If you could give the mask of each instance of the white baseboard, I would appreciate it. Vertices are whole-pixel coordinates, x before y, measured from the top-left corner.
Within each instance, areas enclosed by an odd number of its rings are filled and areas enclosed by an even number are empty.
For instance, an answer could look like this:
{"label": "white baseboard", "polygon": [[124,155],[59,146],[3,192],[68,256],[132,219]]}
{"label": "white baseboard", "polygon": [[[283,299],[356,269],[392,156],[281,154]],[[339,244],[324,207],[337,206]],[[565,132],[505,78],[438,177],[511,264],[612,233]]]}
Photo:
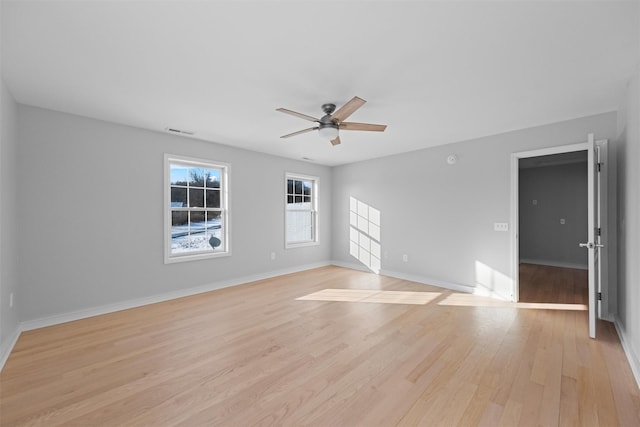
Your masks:
{"label": "white baseboard", "polygon": [[393,271],[387,270],[381,270],[380,274],[391,277],[410,281],[456,291],[466,293],[474,293],[474,287],[435,279],[428,278],[423,276],[416,275]]}
{"label": "white baseboard", "polygon": [[557,267],[576,269],[588,270],[588,265],[584,264],[579,264],[560,262],[546,260],[530,259],[520,259],[518,263],[523,263],[530,264]]}
{"label": "white baseboard", "polygon": [[503,301],[507,301],[511,302],[512,300],[511,295],[507,296],[498,293],[493,290],[487,288],[480,285],[475,287],[471,293],[478,296],[487,297]]}
{"label": "white baseboard", "polygon": [[18,325],[9,339],[5,341],[5,342],[0,348],[0,372],[1,372],[13,349],[21,333],[20,325]]}
{"label": "white baseboard", "polygon": [[291,268],[279,270],[216,282],[196,287],[178,290],[157,295],[89,308],[74,311],[21,322],[20,327],[20,331],[26,331],[92,317],[147,305],[198,294],[275,277],[330,265],[332,264],[327,261]]}
{"label": "white baseboard", "polygon": [[350,263],[341,261],[331,260],[331,264],[335,266],[346,268],[354,270],[376,274],[378,274],[361,264],[354,263]]}
{"label": "white baseboard", "polygon": [[[474,287],[465,285],[428,278],[423,276],[410,274],[389,270],[382,269],[378,274],[395,278],[438,287],[465,293],[474,293]],[[362,271],[369,272],[375,274],[375,273],[363,265],[355,263],[349,263],[341,261],[335,261],[335,260],[330,263],[337,266]]]}
{"label": "white baseboard", "polygon": [[629,363],[637,384],[640,389],[640,360],[633,350],[629,343],[629,341],[626,336],[624,330],[617,317],[615,317],[614,324],[617,332],[624,351]]}

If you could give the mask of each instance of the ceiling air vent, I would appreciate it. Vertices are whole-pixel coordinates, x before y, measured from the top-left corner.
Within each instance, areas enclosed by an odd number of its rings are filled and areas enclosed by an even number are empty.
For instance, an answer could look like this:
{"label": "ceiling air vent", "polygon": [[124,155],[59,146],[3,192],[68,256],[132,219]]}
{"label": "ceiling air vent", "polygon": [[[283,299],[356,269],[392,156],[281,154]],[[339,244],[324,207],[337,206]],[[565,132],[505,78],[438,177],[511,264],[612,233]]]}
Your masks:
{"label": "ceiling air vent", "polygon": [[194,132],[186,130],[183,130],[175,128],[168,127],[164,129],[169,133],[184,135],[189,136],[193,136],[194,134]]}

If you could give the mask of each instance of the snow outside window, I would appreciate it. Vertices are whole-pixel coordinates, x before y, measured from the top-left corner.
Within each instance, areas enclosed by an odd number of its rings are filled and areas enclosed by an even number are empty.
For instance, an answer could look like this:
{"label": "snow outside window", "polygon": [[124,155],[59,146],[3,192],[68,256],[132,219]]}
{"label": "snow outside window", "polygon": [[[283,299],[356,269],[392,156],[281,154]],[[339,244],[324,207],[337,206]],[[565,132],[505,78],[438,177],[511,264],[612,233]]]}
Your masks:
{"label": "snow outside window", "polygon": [[165,155],[165,225],[166,229],[165,246],[165,263],[214,257],[229,254],[228,195],[228,165],[178,156]]}
{"label": "snow outside window", "polygon": [[286,174],[286,248],[313,244],[317,244],[317,194],[318,178],[291,174]]}

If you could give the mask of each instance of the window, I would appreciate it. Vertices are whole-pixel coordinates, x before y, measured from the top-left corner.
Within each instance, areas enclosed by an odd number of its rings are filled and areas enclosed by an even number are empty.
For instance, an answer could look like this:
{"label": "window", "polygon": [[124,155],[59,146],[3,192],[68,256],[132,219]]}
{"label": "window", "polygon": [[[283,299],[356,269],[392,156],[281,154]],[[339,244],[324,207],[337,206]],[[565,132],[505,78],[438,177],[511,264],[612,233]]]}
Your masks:
{"label": "window", "polygon": [[317,244],[317,196],[318,178],[291,174],[286,174],[286,248]]}
{"label": "window", "polygon": [[228,200],[228,178],[229,166],[204,160],[169,155],[165,155],[165,263],[215,257],[230,254],[229,245]]}

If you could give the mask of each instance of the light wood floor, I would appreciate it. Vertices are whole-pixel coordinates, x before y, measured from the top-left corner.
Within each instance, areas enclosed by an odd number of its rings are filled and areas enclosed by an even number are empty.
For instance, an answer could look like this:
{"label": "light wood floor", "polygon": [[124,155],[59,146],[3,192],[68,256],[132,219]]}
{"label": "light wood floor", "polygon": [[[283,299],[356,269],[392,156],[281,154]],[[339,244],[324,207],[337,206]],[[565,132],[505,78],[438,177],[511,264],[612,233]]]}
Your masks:
{"label": "light wood floor", "polygon": [[[0,376],[0,425],[149,425],[154,426],[177,425],[311,425],[326,426],[485,425],[490,426],[565,425],[640,426],[640,394],[614,329],[609,323],[600,323],[598,340],[587,338],[587,313],[570,302],[558,309],[536,309],[534,303],[516,305],[336,267],[327,267],[186,298],[23,333]],[[545,269],[528,275],[544,281],[564,280],[566,270]]]}
{"label": "light wood floor", "polygon": [[520,264],[519,272],[520,287],[519,302],[544,303],[567,303],[588,304],[588,271],[586,270],[544,266],[529,264]]}

